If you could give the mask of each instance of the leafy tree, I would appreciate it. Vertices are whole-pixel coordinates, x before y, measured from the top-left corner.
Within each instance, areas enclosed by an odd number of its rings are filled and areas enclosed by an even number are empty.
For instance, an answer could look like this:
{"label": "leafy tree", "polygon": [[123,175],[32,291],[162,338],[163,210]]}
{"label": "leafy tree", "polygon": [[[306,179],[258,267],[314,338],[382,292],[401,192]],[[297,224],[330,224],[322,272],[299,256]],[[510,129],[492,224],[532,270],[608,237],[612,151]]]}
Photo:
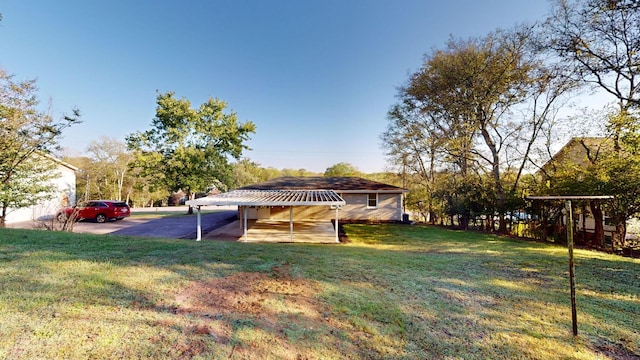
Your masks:
{"label": "leafy tree", "polygon": [[[431,221],[435,221],[434,204],[435,199],[433,195],[435,191],[436,171],[444,166],[443,159],[447,152],[439,147],[444,144],[435,126],[435,122],[429,118],[430,114],[423,111],[419,108],[408,103],[394,105],[387,116],[389,122],[385,131],[381,137],[387,155],[399,174],[401,179],[402,187],[411,189],[405,200],[405,204],[409,209],[418,211]],[[462,162],[466,162],[466,157],[458,157]],[[461,169],[466,167],[461,165]]]}
{"label": "leafy tree", "polygon": [[263,170],[258,163],[254,162],[247,158],[244,158],[234,164],[233,165],[233,181],[234,179],[233,187],[237,188],[257,183],[268,179],[264,177],[266,173]]}
{"label": "leafy tree", "polygon": [[[521,27],[511,31],[499,30],[484,37],[465,40],[451,39],[443,50],[435,50],[425,58],[423,66],[411,76],[407,85],[399,90],[400,103],[389,112],[390,123],[383,138],[397,164],[399,159],[414,164],[415,170],[423,176],[425,187],[433,186],[434,173],[437,168],[458,171],[463,184],[484,183],[482,187],[496,200],[490,207],[499,213],[500,221],[499,231],[506,232],[505,216],[508,202],[516,191],[519,180],[529,163],[532,151],[545,127],[551,126],[550,119],[555,115],[555,104],[572,85],[559,70],[544,62],[543,54],[537,51],[536,33],[532,27]],[[470,210],[463,206],[475,204],[477,186],[469,188],[469,199],[462,201],[464,194],[459,192],[453,197],[457,199],[455,208],[462,210],[462,226],[466,227]],[[487,183],[484,175],[490,175],[491,182]],[[504,176],[508,173],[516,176]]]}
{"label": "leafy tree", "polygon": [[613,140],[614,146],[613,151],[606,152],[599,163],[599,171],[603,176],[606,190],[602,191],[615,196],[612,205],[613,219],[616,226],[616,234],[613,245],[615,249],[624,246],[626,235],[626,222],[632,217],[640,214],[640,115],[637,111],[634,115],[628,111],[622,111],[611,114],[609,121],[609,127],[615,130],[610,130],[610,136]]}
{"label": "leafy tree", "polygon": [[92,199],[101,198],[101,196],[97,196],[96,192],[92,192],[92,178],[89,170],[92,166],[92,160],[86,156],[74,157],[64,156],[63,160],[68,163],[72,164],[79,169],[76,175],[76,201],[86,201]]}
{"label": "leafy tree", "polygon": [[[538,194],[563,195],[611,195],[604,167],[606,154],[613,150],[612,140],[604,138],[576,138],[569,144],[564,152],[558,154],[541,169],[542,181],[534,192]],[[604,246],[603,210],[601,201],[590,201],[589,205],[595,223],[593,244],[600,247]]]}
{"label": "leafy tree", "polygon": [[64,129],[79,121],[79,110],[73,110],[72,116],[64,116],[59,120],[55,120],[51,115],[41,112],[38,108],[37,90],[34,79],[21,82],[16,81],[1,68],[0,70],[0,228],[4,226],[7,213],[9,208],[16,209],[31,206],[51,196],[51,187],[47,185],[51,179],[59,175],[52,172],[54,166],[48,153],[57,148],[58,141]]}
{"label": "leafy tree", "polygon": [[359,176],[360,174],[359,170],[351,164],[345,162],[341,162],[334,165],[326,169],[323,176],[330,177],[340,177]]}
{"label": "leafy tree", "polygon": [[190,199],[199,191],[204,191],[212,185],[221,183],[228,187],[232,186],[232,169],[229,159],[239,159],[243,150],[248,147],[243,143],[249,139],[249,134],[255,132],[255,125],[251,122],[240,123],[235,112],[225,112],[227,104],[221,100],[211,98],[195,110],[188,99],[175,99],[173,91],[157,95],[156,115],[152,122],[150,130],[130,134],[127,138],[128,147],[135,152],[135,166],[141,167],[141,174],[157,186],[170,191],[183,190]]}
{"label": "leafy tree", "polygon": [[[552,14],[545,25],[548,32],[546,46],[554,51],[565,64],[575,78],[602,90],[609,94],[616,100],[617,110],[613,111],[607,122],[607,137],[612,140],[613,146],[598,161],[592,163],[593,171],[589,179],[597,178],[592,188],[582,189],[587,193],[596,191],[600,195],[616,195],[613,205],[614,219],[617,225],[616,237],[619,244],[624,241],[626,230],[626,220],[640,211],[640,176],[638,170],[640,154],[637,150],[639,143],[640,129],[638,125],[640,116],[640,3],[635,0],[589,0],[581,1],[557,0],[554,4]],[[580,185],[589,184],[583,181]]]}
{"label": "leafy tree", "polygon": [[132,180],[129,175],[130,165],[133,161],[133,154],[127,150],[126,144],[121,141],[107,137],[101,137],[99,140],[90,142],[87,151],[93,162],[92,168],[94,172],[93,176],[94,180],[102,190],[100,192],[105,195],[104,197],[128,202],[132,187],[126,185],[131,183]]}
{"label": "leafy tree", "polygon": [[312,172],[308,171],[307,170],[303,168],[295,169],[290,169],[287,168],[280,170],[280,175],[278,176],[293,176],[298,177],[311,176],[316,175]]}
{"label": "leafy tree", "polygon": [[304,169],[278,169],[271,167],[265,168],[261,167],[259,163],[254,162],[247,158],[244,158],[233,164],[233,188],[241,187],[265,181],[279,177],[288,176],[293,176],[297,177],[304,176],[310,176],[319,175]]}

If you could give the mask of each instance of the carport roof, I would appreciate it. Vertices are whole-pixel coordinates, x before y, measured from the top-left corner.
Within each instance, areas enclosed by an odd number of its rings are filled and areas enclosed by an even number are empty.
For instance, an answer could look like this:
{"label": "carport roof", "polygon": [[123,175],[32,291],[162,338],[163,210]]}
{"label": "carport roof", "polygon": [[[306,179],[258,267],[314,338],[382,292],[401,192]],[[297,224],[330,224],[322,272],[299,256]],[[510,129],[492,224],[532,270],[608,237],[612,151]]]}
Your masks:
{"label": "carport roof", "polygon": [[193,206],[226,205],[252,206],[342,206],[346,204],[344,200],[336,193],[332,190],[236,190],[225,193],[218,194],[187,201],[186,204]]}

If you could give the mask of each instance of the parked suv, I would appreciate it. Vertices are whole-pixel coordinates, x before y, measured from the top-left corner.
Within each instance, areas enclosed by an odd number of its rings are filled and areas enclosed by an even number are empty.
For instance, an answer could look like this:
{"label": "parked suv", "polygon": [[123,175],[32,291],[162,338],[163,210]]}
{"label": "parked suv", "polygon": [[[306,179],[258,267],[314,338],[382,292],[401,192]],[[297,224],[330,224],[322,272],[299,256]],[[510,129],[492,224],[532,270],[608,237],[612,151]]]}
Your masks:
{"label": "parked suv", "polygon": [[99,223],[103,223],[111,219],[121,220],[126,217],[130,216],[130,208],[124,201],[104,200],[92,200],[74,207],[69,207],[59,210],[56,215],[56,219],[61,222],[63,222],[70,218],[77,220],[92,219]]}

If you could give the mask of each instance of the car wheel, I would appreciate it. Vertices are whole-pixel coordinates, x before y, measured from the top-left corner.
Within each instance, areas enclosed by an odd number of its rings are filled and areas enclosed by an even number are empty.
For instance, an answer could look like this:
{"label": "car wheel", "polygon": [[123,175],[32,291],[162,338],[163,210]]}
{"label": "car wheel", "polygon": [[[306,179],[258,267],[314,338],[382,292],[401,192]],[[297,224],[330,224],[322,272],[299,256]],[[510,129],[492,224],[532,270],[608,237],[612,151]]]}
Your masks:
{"label": "car wheel", "polygon": [[107,221],[107,217],[103,214],[98,214],[95,219],[97,223],[105,223]]}
{"label": "car wheel", "polygon": [[56,218],[58,222],[64,222],[68,219],[67,218],[66,214],[62,213],[60,213],[56,215]]}

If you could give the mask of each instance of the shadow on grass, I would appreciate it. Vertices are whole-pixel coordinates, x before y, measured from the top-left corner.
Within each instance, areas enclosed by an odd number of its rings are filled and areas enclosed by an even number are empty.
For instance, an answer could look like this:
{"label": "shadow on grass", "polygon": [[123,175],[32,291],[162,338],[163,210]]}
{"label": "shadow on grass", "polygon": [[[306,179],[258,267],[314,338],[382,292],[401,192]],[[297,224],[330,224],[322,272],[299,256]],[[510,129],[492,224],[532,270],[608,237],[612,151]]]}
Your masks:
{"label": "shadow on grass", "polygon": [[64,317],[78,309],[100,309],[114,314],[105,320],[99,313],[85,315],[95,323],[108,322],[114,329],[143,328],[135,339],[115,335],[114,348],[127,342],[133,355],[153,351],[179,356],[239,357],[251,354],[275,357],[291,357],[291,353],[309,357],[404,358],[462,357],[467,358],[523,358],[578,357],[577,353],[636,356],[640,345],[637,324],[640,262],[579,252],[577,270],[581,338],[572,339],[566,250],[561,247],[439,229],[393,225],[367,226],[347,226],[352,242],[341,246],[225,243],[59,234],[19,230],[1,231],[0,260],[3,264],[2,303],[14,305],[3,311],[59,320],[62,332],[76,321]]}

